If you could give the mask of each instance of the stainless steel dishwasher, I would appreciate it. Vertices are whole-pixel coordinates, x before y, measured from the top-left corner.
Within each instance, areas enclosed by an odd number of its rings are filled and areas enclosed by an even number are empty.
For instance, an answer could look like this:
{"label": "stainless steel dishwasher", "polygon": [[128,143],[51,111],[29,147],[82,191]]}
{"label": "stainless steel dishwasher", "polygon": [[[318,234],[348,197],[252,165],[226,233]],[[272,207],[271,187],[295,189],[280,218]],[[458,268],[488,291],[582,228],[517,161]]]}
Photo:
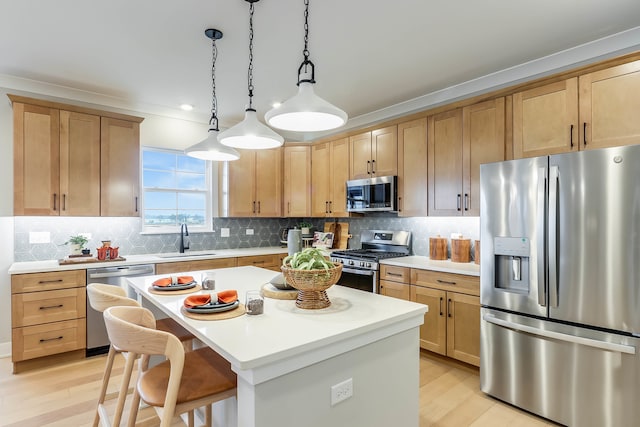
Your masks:
{"label": "stainless steel dishwasher", "polygon": [[[151,275],[155,274],[155,264],[143,264],[137,265],[119,266],[87,269],[86,283],[101,283],[120,287],[126,290],[129,289],[125,280],[129,277]],[[86,329],[86,340],[87,346],[86,355],[91,356],[108,352],[109,341],[104,322],[102,313],[95,310],[91,307],[87,296]]]}

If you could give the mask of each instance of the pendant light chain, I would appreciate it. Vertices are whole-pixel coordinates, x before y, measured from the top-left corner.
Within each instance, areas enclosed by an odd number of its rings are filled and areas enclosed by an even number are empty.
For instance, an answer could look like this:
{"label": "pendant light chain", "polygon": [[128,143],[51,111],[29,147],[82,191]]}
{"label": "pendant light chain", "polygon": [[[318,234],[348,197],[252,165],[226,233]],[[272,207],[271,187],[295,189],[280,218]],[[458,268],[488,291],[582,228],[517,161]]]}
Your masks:
{"label": "pendant light chain", "polygon": [[248,81],[249,107],[249,109],[253,109],[252,105],[253,91],[254,88],[253,83],[253,43],[254,33],[253,26],[254,4],[250,2],[250,6],[249,11],[250,11],[249,22],[249,56],[248,77],[247,75]]}
{"label": "pendant light chain", "polygon": [[305,19],[304,24],[304,30],[305,34],[304,39],[304,48],[303,53],[305,60],[305,62],[309,61],[309,57],[310,53],[308,49],[308,43],[309,39],[308,35],[309,31],[308,19],[309,11],[309,0],[304,0],[305,7],[304,18]]}
{"label": "pendant light chain", "polygon": [[212,66],[211,70],[212,86],[212,100],[211,117],[209,123],[212,129],[218,131],[217,105],[216,90],[215,72],[215,68],[217,57],[217,49],[216,42],[215,38],[212,38]]}

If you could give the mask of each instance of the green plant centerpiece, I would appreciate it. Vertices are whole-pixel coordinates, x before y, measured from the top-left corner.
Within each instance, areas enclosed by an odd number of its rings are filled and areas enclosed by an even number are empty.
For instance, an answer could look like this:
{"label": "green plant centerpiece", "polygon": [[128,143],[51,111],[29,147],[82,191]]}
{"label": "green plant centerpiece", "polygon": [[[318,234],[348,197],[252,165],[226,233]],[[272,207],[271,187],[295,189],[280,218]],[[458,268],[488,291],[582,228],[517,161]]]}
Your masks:
{"label": "green plant centerpiece", "polygon": [[88,239],[84,235],[78,234],[79,235],[74,235],[69,238],[63,245],[70,245],[71,249],[71,255],[81,255],[84,247],[88,242]]}
{"label": "green plant centerpiece", "polygon": [[337,282],[341,276],[342,268],[342,264],[334,263],[327,259],[327,253],[317,248],[307,248],[284,258],[281,269],[285,278],[287,283],[299,291],[296,301],[296,306],[305,309],[317,309],[329,307],[331,303],[327,295],[326,290]]}

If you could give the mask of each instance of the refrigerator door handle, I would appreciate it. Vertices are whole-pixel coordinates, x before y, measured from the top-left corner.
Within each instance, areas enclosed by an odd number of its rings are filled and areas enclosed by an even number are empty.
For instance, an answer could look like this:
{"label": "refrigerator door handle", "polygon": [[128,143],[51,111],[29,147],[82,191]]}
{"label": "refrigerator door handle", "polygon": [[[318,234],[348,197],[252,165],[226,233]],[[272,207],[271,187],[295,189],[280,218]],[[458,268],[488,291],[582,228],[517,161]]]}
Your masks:
{"label": "refrigerator door handle", "polygon": [[537,222],[543,229],[543,231],[537,233],[537,268],[538,282],[537,286],[538,296],[538,305],[545,307],[546,305],[546,276],[545,278],[546,265],[545,248],[546,244],[545,237],[546,199],[546,186],[547,182],[546,177],[546,167],[539,168],[538,174],[537,215]]}
{"label": "refrigerator door handle", "polygon": [[548,275],[549,303],[549,307],[558,307],[559,302],[558,281],[557,243],[558,225],[558,198],[559,176],[558,166],[551,166],[549,170],[549,209],[548,266],[549,270]]}
{"label": "refrigerator door handle", "polygon": [[634,355],[636,354],[636,348],[633,346],[606,342],[588,338],[580,337],[552,331],[540,329],[533,327],[501,319],[489,314],[483,314],[483,320],[499,326],[517,331],[544,337],[587,346],[604,350]]}

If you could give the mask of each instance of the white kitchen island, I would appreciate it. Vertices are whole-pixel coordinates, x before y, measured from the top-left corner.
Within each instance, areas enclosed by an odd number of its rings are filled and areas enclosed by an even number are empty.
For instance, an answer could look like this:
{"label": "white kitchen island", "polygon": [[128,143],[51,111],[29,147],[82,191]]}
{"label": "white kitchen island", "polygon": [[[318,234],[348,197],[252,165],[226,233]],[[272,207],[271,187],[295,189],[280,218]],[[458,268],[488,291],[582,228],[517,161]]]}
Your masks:
{"label": "white kitchen island", "polygon": [[[319,310],[302,310],[295,307],[295,301],[265,298],[263,315],[249,315],[223,320],[195,320],[185,317],[180,310],[186,295],[159,295],[148,292],[151,283],[162,275],[127,279],[130,285],[138,294],[144,306],[152,305],[168,316],[174,318],[207,345],[229,360],[238,378],[237,414],[223,414],[216,425],[247,427],[386,427],[390,426],[417,427],[419,423],[419,328],[428,306],[334,285],[327,290],[332,306]],[[272,271],[249,266],[215,270],[216,290],[236,289],[242,303],[247,290],[257,290],[277,274]],[[353,396],[332,406],[332,386],[352,380]],[[185,272],[199,281],[201,272]]]}

